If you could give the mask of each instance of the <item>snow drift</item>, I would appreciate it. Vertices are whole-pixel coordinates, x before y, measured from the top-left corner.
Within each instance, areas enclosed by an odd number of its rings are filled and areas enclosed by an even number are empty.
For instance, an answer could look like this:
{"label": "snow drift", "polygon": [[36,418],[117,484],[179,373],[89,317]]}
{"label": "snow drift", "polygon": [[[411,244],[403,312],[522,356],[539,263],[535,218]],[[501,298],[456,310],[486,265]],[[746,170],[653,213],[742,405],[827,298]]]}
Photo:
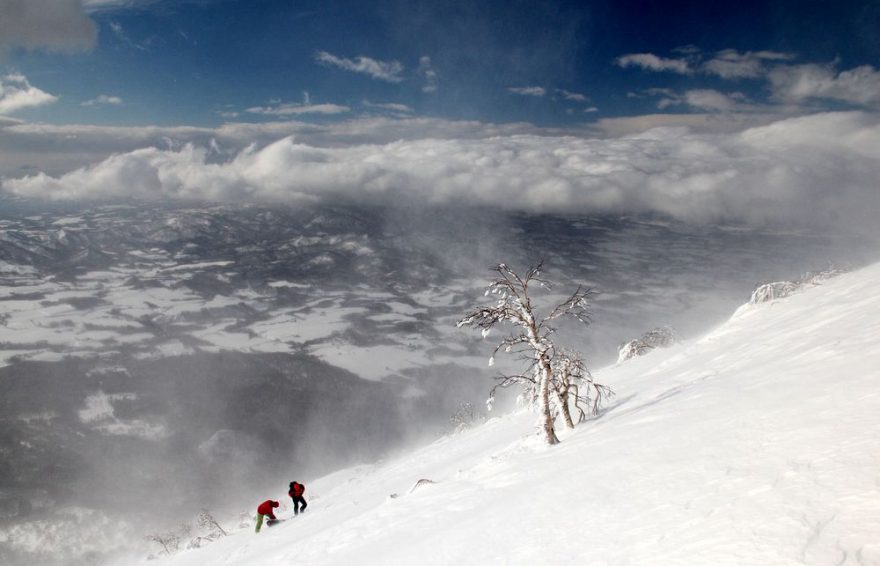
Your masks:
{"label": "snow drift", "polygon": [[[255,535],[251,525],[202,549],[181,552],[166,563],[175,565],[296,563],[317,564],[755,564],[880,564],[880,393],[880,349],[875,338],[880,334],[880,264],[833,279],[785,299],[741,307],[729,321],[700,339],[647,355],[596,374],[617,389],[616,402],[601,416],[562,436],[562,444],[548,449],[536,434],[533,414],[518,411],[385,463],[346,470],[307,483],[311,502],[308,513]],[[270,497],[284,501],[285,480]],[[409,490],[420,479],[430,479],[414,491]],[[292,516],[288,504],[281,517]]]}

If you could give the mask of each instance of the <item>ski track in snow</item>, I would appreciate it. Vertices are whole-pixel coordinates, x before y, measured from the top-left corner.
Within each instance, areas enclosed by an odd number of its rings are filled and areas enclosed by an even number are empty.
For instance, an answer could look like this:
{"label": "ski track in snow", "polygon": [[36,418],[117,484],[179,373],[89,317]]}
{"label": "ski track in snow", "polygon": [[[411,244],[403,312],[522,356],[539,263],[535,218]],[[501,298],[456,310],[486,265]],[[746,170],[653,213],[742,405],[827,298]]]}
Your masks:
{"label": "ski track in snow", "polygon": [[[571,431],[561,431],[562,445],[544,447],[535,433],[535,415],[516,412],[383,463],[341,471],[307,483],[310,508],[304,515],[255,535],[251,526],[202,549],[184,551],[162,563],[176,566],[285,564],[336,565],[402,564],[777,565],[880,565],[880,364],[880,294],[880,263],[782,300],[740,308],[730,320],[703,338],[597,371],[598,381],[612,385],[618,393],[605,413]],[[411,489],[420,478],[436,482]],[[266,496],[286,501],[280,490]]]}

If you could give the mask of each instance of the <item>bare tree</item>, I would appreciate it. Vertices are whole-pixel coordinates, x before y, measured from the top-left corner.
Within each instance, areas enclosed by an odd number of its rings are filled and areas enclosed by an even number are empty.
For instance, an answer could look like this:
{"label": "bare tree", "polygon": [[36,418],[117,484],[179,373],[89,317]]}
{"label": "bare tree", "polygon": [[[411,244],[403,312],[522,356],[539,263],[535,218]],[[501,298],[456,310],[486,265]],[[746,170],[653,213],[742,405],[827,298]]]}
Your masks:
{"label": "bare tree", "polygon": [[170,555],[179,549],[180,537],[176,534],[172,532],[167,533],[158,533],[146,535],[145,539],[150,542],[154,542],[162,546],[163,551],[166,555]]}
{"label": "bare tree", "polygon": [[198,519],[198,525],[209,533],[207,538],[218,538],[221,536],[228,536],[228,534],[217,521],[211,513],[206,509],[201,509]]}
{"label": "bare tree", "polygon": [[579,356],[575,355],[570,355],[566,352],[562,352],[553,362],[553,388],[558,400],[558,404],[567,428],[575,428],[571,415],[570,404],[573,398],[575,406],[579,412],[579,422],[585,420],[585,414],[579,402],[579,385],[589,373]]}
{"label": "bare tree", "polygon": [[455,413],[450,418],[450,422],[453,427],[454,432],[460,432],[474,425],[485,418],[470,402],[462,402],[459,406]]}
{"label": "bare tree", "polygon": [[578,412],[578,423],[586,420],[588,411],[593,415],[598,414],[601,404],[614,395],[610,387],[595,382],[593,377],[578,353],[566,350],[558,350],[553,360],[553,386],[564,421],[568,428],[574,428],[574,423],[571,416],[571,404]]}
{"label": "bare tree", "polygon": [[555,330],[549,323],[562,317],[571,317],[585,324],[590,323],[589,300],[593,294],[591,290],[580,287],[570,296],[552,309],[548,315],[540,319],[536,317],[530,292],[534,286],[550,289],[550,283],[542,277],[543,263],[530,268],[523,278],[507,265],[502,263],[491,269],[499,275],[486,289],[486,296],[493,295],[497,297],[496,305],[479,307],[468,313],[458,323],[458,327],[473,326],[481,328],[484,338],[496,326],[506,323],[512,325],[515,329],[513,334],[501,340],[490,359],[490,365],[494,364],[494,357],[500,351],[524,354],[530,365],[525,373],[516,375],[502,375],[489,395],[493,396],[498,387],[506,387],[516,384],[522,385],[530,399],[538,403],[541,413],[543,435],[548,444],[553,445],[559,442],[554,428],[555,414],[550,391],[555,391],[553,363],[557,348],[552,339]]}

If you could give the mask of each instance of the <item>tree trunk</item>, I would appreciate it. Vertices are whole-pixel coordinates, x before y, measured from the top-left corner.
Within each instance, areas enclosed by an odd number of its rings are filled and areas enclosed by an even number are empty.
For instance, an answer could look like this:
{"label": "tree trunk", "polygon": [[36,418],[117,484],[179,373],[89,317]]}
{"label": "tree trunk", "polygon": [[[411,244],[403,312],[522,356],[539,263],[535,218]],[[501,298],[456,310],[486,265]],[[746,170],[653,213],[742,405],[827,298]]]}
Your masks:
{"label": "tree trunk", "polygon": [[568,401],[568,394],[557,394],[561,410],[566,427],[570,429],[574,429],[574,424],[572,419]]}
{"label": "tree trunk", "polygon": [[540,395],[543,424],[542,428],[544,433],[545,439],[548,445],[554,445],[560,443],[555,433],[554,420],[550,405],[550,383],[552,375],[552,371],[548,360],[542,356],[540,360],[542,370],[542,374],[540,388]]}

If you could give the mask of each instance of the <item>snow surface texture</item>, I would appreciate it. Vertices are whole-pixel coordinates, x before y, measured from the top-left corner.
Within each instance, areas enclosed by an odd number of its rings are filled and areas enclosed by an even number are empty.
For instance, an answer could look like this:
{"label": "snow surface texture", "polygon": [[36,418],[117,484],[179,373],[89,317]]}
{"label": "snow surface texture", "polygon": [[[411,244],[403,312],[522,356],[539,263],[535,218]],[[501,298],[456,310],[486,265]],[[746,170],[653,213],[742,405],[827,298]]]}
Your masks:
{"label": "snow surface texture", "polygon": [[[562,436],[562,444],[548,449],[535,434],[534,415],[523,411],[498,418],[387,463],[341,471],[307,484],[311,503],[307,514],[256,535],[250,527],[201,549],[181,552],[166,563],[175,565],[352,564],[546,564],[880,565],[880,350],[876,338],[880,333],[880,263],[778,301],[741,307],[729,321],[705,336],[596,373],[598,378],[616,388],[617,400],[603,415]],[[265,496],[282,498],[283,485]],[[414,491],[408,491],[420,479],[431,479]]]}

